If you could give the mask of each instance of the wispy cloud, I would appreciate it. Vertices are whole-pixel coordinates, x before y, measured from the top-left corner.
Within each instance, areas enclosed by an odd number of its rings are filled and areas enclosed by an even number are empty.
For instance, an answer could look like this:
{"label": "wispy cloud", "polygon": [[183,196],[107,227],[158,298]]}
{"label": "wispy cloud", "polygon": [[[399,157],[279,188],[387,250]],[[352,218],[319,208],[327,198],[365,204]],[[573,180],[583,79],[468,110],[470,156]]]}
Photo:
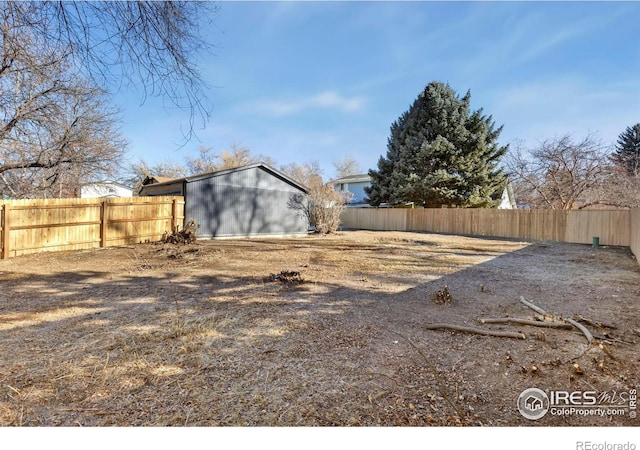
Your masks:
{"label": "wispy cloud", "polygon": [[590,32],[595,28],[601,26],[601,21],[599,22],[591,18],[575,22],[557,30],[549,30],[541,36],[533,39],[534,32],[530,34],[526,45],[521,41],[519,50],[521,53],[514,60],[517,64],[533,61],[538,59],[542,56],[566,43]]}
{"label": "wispy cloud", "polygon": [[529,40],[525,49],[514,62],[521,63],[536,60],[550,51],[562,46],[570,41],[574,41],[582,36],[590,35],[599,30],[615,25],[619,19],[630,13],[628,9],[625,5],[612,10],[608,10],[606,15],[592,15],[581,18],[577,18],[560,26],[556,24],[550,27],[545,27],[544,20],[539,20],[535,30],[529,30]]}
{"label": "wispy cloud", "polygon": [[640,79],[630,79],[609,83],[595,83],[587,77],[575,76],[560,76],[533,83],[524,83],[492,90],[486,93],[486,100],[494,117],[509,118],[503,137],[514,139],[515,138],[533,141],[567,133],[571,133],[582,136],[595,131],[605,142],[614,142],[617,136],[629,125],[637,121],[637,107],[640,96],[630,96],[629,92],[637,91],[640,84]]}
{"label": "wispy cloud", "polygon": [[482,80],[494,77],[497,68],[505,72],[519,70],[525,70],[532,72],[549,68],[549,58],[562,58],[566,61],[577,60],[575,46],[580,40],[615,24],[616,20],[628,13],[626,7],[609,11],[607,15],[587,14],[567,20],[566,15],[560,4],[556,5],[552,2],[549,8],[557,12],[555,16],[550,16],[548,10],[537,8],[531,4],[527,4],[520,9],[520,4],[514,4],[514,10],[501,8],[493,14],[494,29],[488,30],[481,28],[476,28],[477,38],[472,44],[474,51],[470,57],[462,59],[454,59],[452,63],[463,79]]}
{"label": "wispy cloud", "polygon": [[263,99],[241,105],[238,109],[244,113],[249,113],[273,117],[281,117],[299,113],[304,111],[322,109],[338,111],[348,113],[356,112],[362,109],[366,102],[366,98],[359,96],[347,97],[333,90],[328,90],[313,95],[282,99]]}

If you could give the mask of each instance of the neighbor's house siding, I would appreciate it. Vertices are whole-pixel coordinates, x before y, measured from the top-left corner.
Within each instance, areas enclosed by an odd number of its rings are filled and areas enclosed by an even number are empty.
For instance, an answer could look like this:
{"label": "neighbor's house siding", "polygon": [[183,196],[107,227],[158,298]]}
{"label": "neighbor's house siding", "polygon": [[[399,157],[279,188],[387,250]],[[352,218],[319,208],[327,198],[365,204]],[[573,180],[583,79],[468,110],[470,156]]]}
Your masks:
{"label": "neighbor's house siding", "polygon": [[143,187],[140,195],[167,195],[168,191],[185,197],[185,220],[195,220],[200,226],[197,232],[198,238],[269,235],[307,234],[308,228],[308,221],[300,212],[291,208],[291,199],[298,194],[304,194],[307,190],[285,176],[263,164],[250,166],[176,180],[166,183],[148,185]]}
{"label": "neighbor's house siding", "polygon": [[365,188],[371,186],[371,177],[365,173],[360,175],[353,175],[334,180],[330,182],[333,186],[335,190],[342,192],[350,192],[352,196],[347,205],[349,207],[362,207],[369,206],[366,200],[367,196]]}
{"label": "neighbor's house siding", "polygon": [[359,205],[367,204],[366,199],[367,195],[364,189],[372,184],[369,182],[353,182],[348,184],[348,191],[352,192],[354,196],[353,200],[349,203],[354,204],[361,204]]}
{"label": "neighbor's house siding", "polygon": [[133,189],[118,183],[110,181],[101,181],[103,182],[88,183],[81,186],[80,193],[80,198],[107,198],[132,197],[133,193]]}

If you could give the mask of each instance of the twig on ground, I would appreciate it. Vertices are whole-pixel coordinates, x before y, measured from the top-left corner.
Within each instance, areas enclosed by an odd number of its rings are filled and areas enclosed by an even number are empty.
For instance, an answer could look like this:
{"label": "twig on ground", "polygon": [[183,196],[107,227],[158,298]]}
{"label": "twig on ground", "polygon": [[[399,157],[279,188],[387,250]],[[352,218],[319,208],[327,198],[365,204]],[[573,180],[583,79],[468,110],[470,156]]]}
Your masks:
{"label": "twig on ground", "polygon": [[617,329],[617,326],[600,322],[597,322],[587,318],[579,314],[575,315],[574,314],[574,319],[579,322],[583,323],[600,328]]}
{"label": "twig on ground", "polygon": [[507,323],[511,323],[541,327],[562,328],[571,329],[572,325],[564,322],[554,321],[541,321],[525,319],[517,318],[486,318],[477,320],[482,324],[492,324]]}
{"label": "twig on ground", "polygon": [[539,307],[529,302],[522,296],[520,298],[521,303],[522,303],[527,306],[531,309],[543,315],[543,316],[547,314],[546,311]]}
{"label": "twig on ground", "polygon": [[489,336],[504,337],[520,339],[526,339],[526,337],[523,333],[517,332],[487,330],[476,328],[455,325],[443,323],[435,323],[424,325],[428,329],[446,329]]}

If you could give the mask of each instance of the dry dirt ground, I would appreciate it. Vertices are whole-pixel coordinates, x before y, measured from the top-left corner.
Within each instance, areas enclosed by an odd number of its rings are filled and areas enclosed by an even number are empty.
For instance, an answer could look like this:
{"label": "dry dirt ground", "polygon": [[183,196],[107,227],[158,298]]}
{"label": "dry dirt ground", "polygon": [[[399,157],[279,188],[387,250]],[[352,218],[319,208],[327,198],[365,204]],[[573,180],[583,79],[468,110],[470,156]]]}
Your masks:
{"label": "dry dirt ground", "polygon": [[[0,426],[206,426],[229,425],[262,426],[367,426],[480,425],[499,426],[638,425],[640,420],[622,416],[597,417],[548,415],[537,421],[526,420],[517,410],[517,398],[525,388],[626,393],[640,385],[640,268],[628,249],[462,237],[416,233],[352,231],[324,237],[199,241],[193,245],[145,244],[120,248],[32,255],[0,261]],[[480,318],[535,318],[536,313],[519,302],[520,296],[552,313],[581,320],[597,338],[592,346],[578,329],[543,328],[516,324],[480,324]],[[425,327],[438,322],[492,330],[519,331],[527,335],[525,340]],[[436,296],[446,287],[450,296]],[[300,272],[280,277],[282,271]]]}

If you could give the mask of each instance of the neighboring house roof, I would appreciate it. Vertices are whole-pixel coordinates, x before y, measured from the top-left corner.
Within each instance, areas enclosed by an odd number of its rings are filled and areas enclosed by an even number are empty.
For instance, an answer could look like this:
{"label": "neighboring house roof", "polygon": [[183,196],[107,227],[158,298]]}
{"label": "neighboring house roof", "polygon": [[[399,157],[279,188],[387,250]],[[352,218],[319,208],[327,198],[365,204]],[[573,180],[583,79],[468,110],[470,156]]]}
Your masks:
{"label": "neighboring house roof", "polygon": [[132,189],[131,187],[115,181],[108,180],[104,180],[102,181],[98,181],[85,183],[81,186],[105,185],[110,185],[119,187],[127,189]]}
{"label": "neighboring house roof", "polygon": [[518,207],[510,180],[507,180],[507,183],[502,193],[500,203],[498,206],[498,209],[517,209]]}
{"label": "neighboring house roof", "polygon": [[367,174],[353,174],[355,175],[350,175],[343,177],[330,181],[331,184],[351,183],[362,182],[371,182],[371,177]]}
{"label": "neighboring house roof", "polygon": [[162,186],[161,185],[177,183],[188,183],[212,177],[220,176],[239,171],[252,169],[259,167],[275,176],[280,178],[290,184],[308,194],[308,188],[285,174],[263,163],[258,163],[245,166],[213,172],[200,174],[181,178],[172,179],[168,178],[161,182],[158,180],[163,177],[152,177],[157,182],[149,182],[145,183],[150,177],[146,177],[143,183],[143,186],[151,184]]}
{"label": "neighboring house roof", "polygon": [[133,190],[132,188],[123,184],[114,181],[106,180],[96,182],[86,183],[81,186],[80,195],[82,197],[125,197],[132,196]]}
{"label": "neighboring house roof", "polygon": [[174,178],[158,176],[151,175],[147,175],[143,181],[141,185],[158,184],[174,180]]}

